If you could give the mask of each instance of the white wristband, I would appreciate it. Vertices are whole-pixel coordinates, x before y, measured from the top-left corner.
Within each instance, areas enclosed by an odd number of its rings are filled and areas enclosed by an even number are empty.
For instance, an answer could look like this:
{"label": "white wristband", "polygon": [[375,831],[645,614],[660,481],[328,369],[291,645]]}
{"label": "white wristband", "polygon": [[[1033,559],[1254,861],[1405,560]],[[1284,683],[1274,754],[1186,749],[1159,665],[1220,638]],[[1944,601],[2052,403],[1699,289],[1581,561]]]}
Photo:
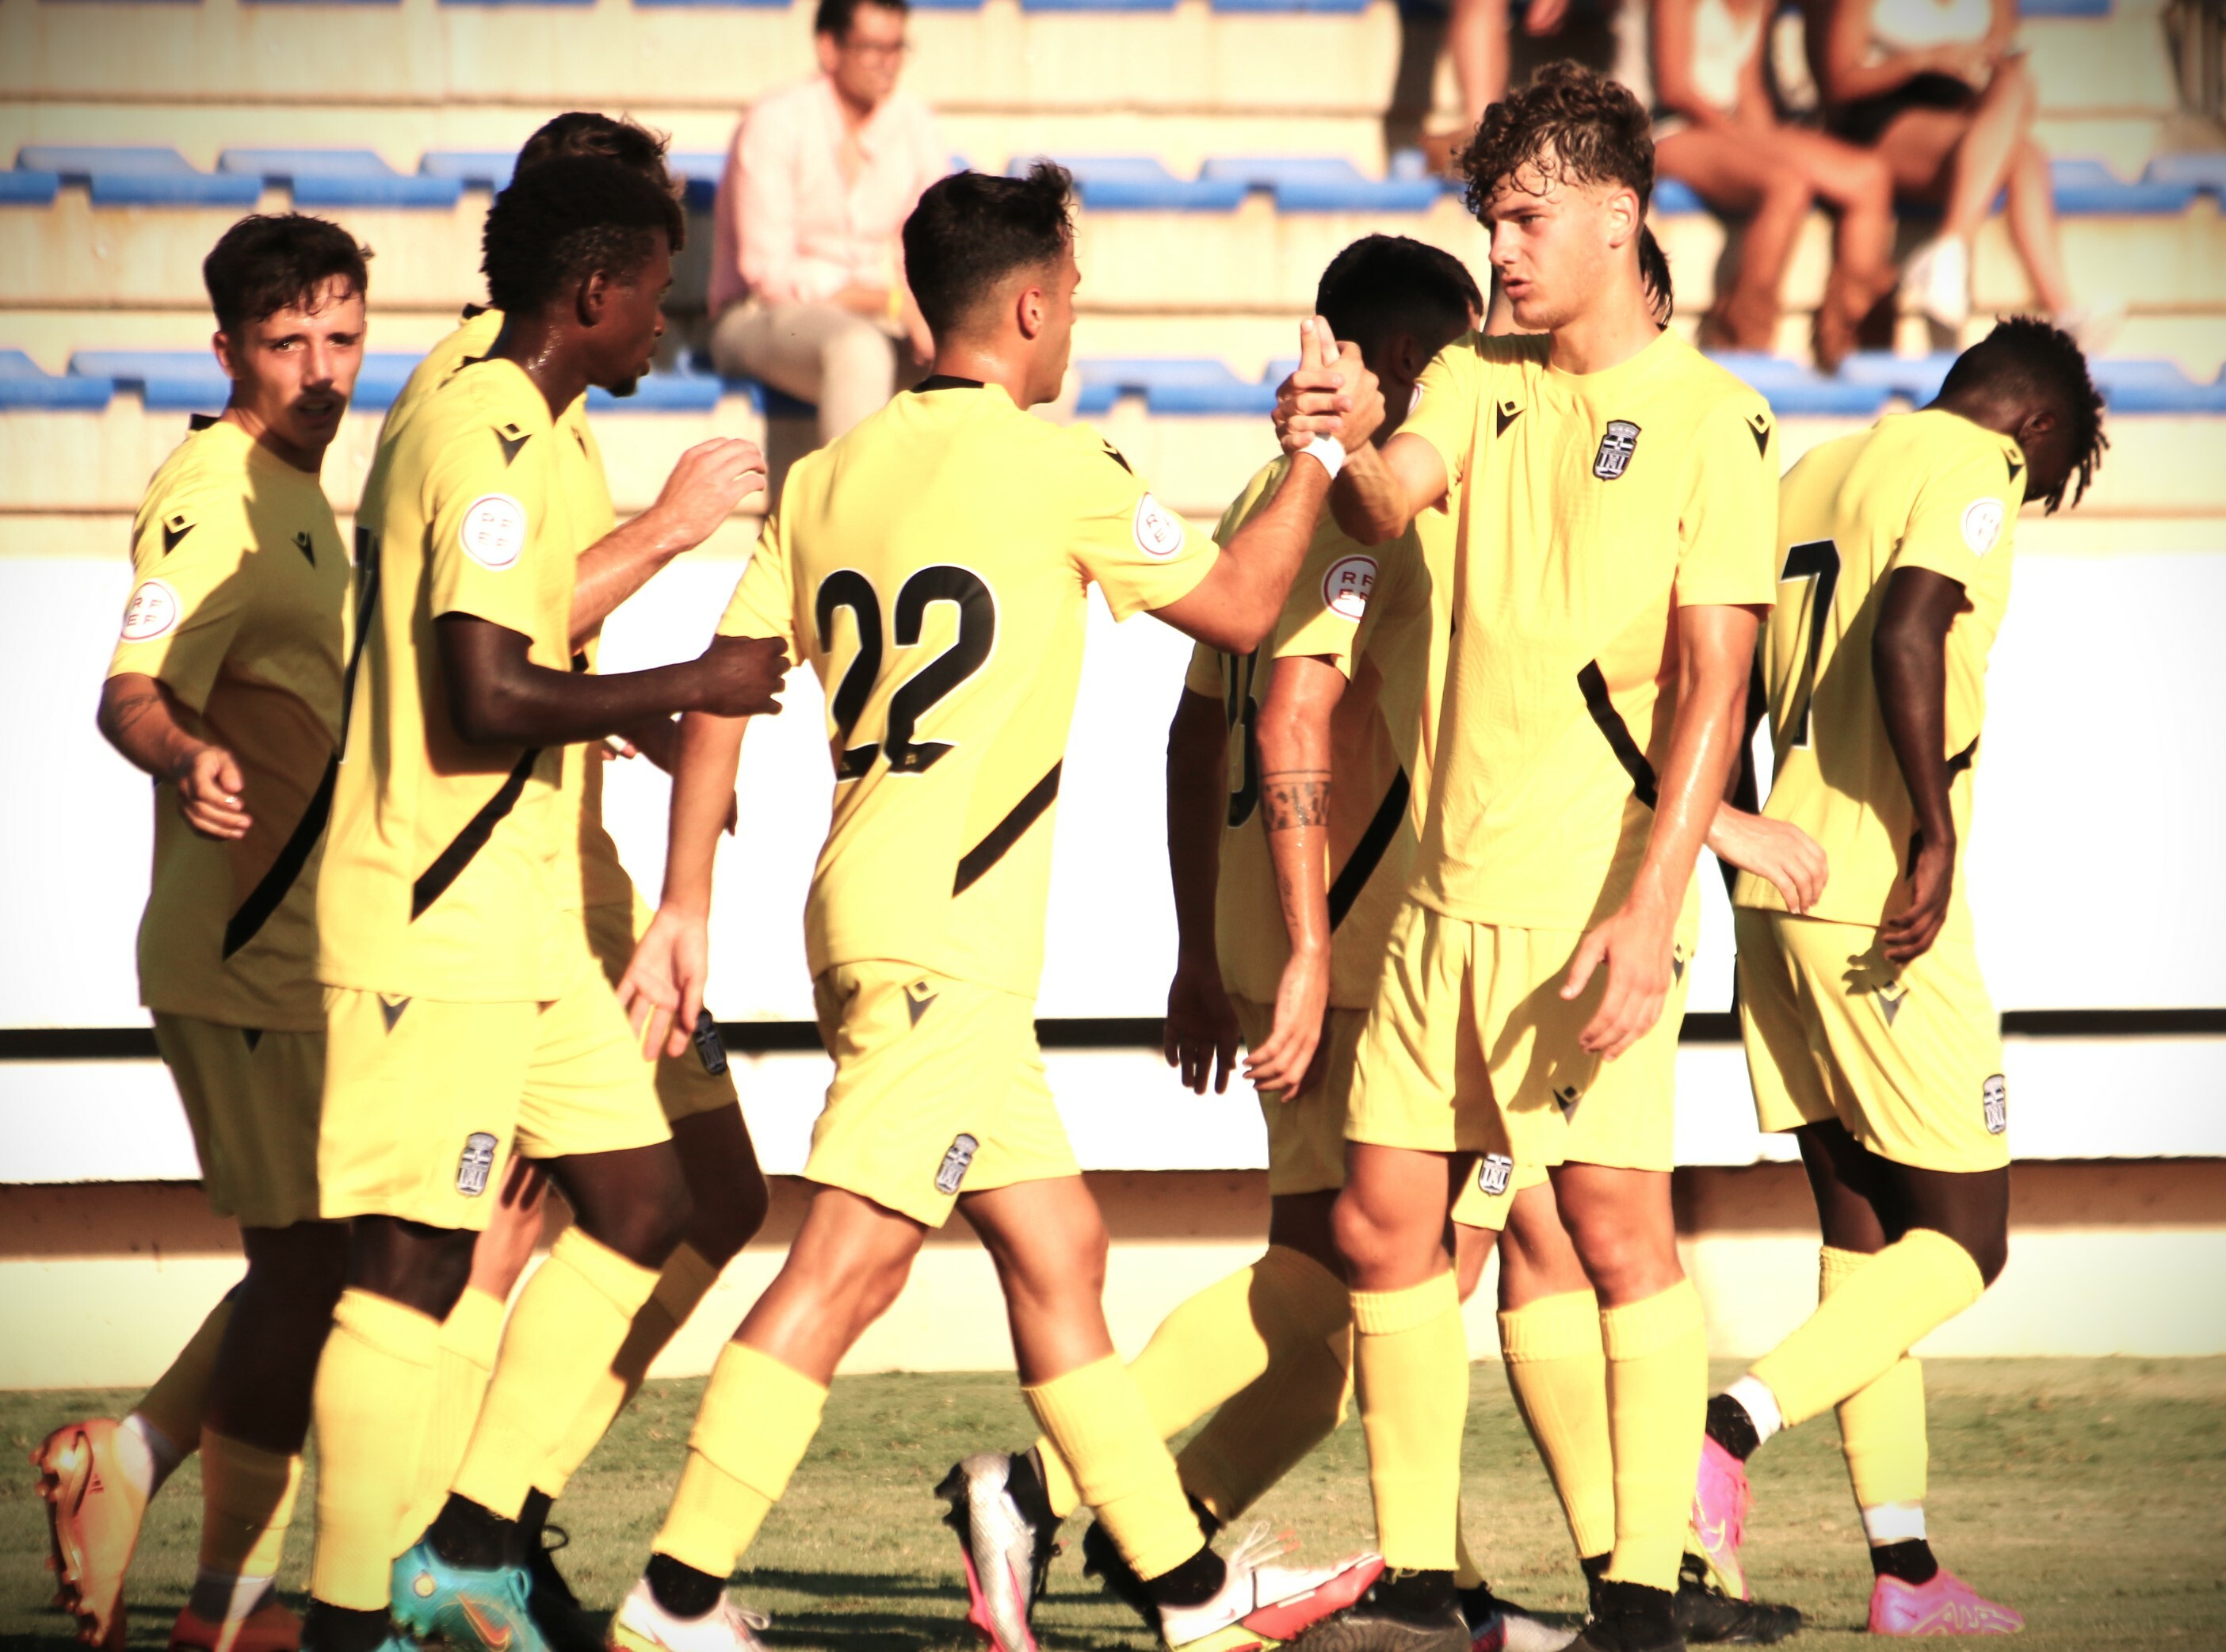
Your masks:
{"label": "white wristband", "polygon": [[1333,483],[1346,462],[1346,452],[1341,442],[1333,436],[1320,435],[1313,438],[1306,448],[1299,450],[1301,454],[1314,457],[1324,467]]}

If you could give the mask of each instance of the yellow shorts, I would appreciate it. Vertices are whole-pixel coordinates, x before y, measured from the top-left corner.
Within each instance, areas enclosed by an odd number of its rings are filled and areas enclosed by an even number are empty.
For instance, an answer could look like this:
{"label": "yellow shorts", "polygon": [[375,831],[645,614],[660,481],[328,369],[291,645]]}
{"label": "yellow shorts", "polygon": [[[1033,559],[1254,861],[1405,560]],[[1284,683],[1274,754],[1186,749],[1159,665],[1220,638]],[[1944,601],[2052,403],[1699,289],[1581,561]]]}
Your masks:
{"label": "yellow shorts", "polygon": [[[653,1071],[653,1085],[665,1117],[670,1121],[737,1104],[737,1091],[715,1030],[707,1043],[696,1042],[684,1057],[659,1056]],[[609,904],[588,908],[584,914],[588,944],[607,981],[615,989],[630,963],[635,944],[655,913],[637,893],[630,906]]]}
{"label": "yellow shorts", "polygon": [[1451,1219],[1459,1225],[1503,1232],[1516,1194],[1524,1189],[1543,1184],[1549,1179],[1549,1172],[1541,1166],[1515,1164],[1505,1153],[1493,1153],[1479,1155],[1451,1209]]}
{"label": "yellow shorts", "polygon": [[1741,1026],[1761,1129],[1773,1133],[1835,1118],[1871,1152],[1895,1162],[1929,1170],[1975,1172],[2007,1166],[2007,1098],[1999,1022],[1969,941],[1937,940],[1920,958],[1898,972],[1877,953],[1875,928],[1740,907],[1735,913]]}
{"label": "yellow shorts", "polygon": [[803,1174],[808,1180],[853,1192],[933,1228],[946,1222],[958,1194],[1081,1174],[1051,1094],[1035,1036],[1031,999],[891,961],[831,965],[814,982],[815,1006],[823,1039],[836,1067]]}
{"label": "yellow shorts", "polygon": [[194,1140],[206,1191],[217,1215],[235,1217],[242,1227],[277,1229],[319,1217],[318,1145],[326,1037],[322,1032],[257,1031],[156,1011],[153,1017],[158,1049],[173,1074]]}
{"label": "yellow shorts", "polygon": [[319,1162],[324,1216],[385,1215],[458,1230],[485,1228],[512,1151],[539,1160],[620,1150],[665,1141],[670,1134],[645,1061],[610,988],[583,956],[578,985],[552,1002],[453,1003],[335,988],[326,989],[328,1055]]}
{"label": "yellow shorts", "polygon": [[1612,1063],[1583,1052],[1577,1039],[1606,991],[1606,973],[1600,969],[1579,999],[1565,1002],[1558,993],[1582,933],[1469,923],[1409,901],[1394,923],[1378,995],[1361,1043],[1346,1128],[1352,1141],[1442,1153],[1502,1153],[1517,1165],[1548,1168],[1571,1161],[1667,1172],[1673,1164],[1675,1062],[1692,950],[1691,919],[1679,927],[1672,988],[1657,1025]]}
{"label": "yellow shorts", "polygon": [[[1332,1006],[1326,1013],[1324,1077],[1295,1101],[1285,1101],[1277,1094],[1261,1092],[1258,1098],[1268,1129],[1268,1189],[1271,1197],[1339,1190],[1345,1182],[1345,1122],[1354,1064],[1366,1011]],[[1274,1021],[1274,1007],[1232,994],[1231,999],[1246,1047],[1256,1047],[1268,1038]]]}

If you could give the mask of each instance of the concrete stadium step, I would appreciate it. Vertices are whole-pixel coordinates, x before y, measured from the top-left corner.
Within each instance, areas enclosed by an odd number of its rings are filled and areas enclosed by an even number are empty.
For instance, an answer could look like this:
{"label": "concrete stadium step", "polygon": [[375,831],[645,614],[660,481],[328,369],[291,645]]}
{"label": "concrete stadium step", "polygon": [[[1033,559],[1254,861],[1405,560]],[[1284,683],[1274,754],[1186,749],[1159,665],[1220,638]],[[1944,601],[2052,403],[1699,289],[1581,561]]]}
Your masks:
{"label": "concrete stadium step", "polygon": [[[31,105],[177,102],[181,86],[207,105],[311,107],[329,100],[404,108],[599,106],[637,110],[732,109],[811,69],[811,5],[644,5],[611,0],[544,9],[404,0],[384,5],[281,6],[202,0],[119,13],[104,3],[0,6],[0,102]],[[1153,10],[1028,10],[1011,0],[989,0],[977,10],[922,10],[913,18],[909,86],[939,108],[954,112],[1123,109],[1380,113],[1395,80],[1403,25],[1388,0],[1341,11],[1217,10],[1198,0]],[[2019,31],[2046,112],[2169,113],[2175,105],[2158,0],[2128,0],[2103,16],[2027,17]],[[383,135],[366,130],[354,141],[385,149]]]}

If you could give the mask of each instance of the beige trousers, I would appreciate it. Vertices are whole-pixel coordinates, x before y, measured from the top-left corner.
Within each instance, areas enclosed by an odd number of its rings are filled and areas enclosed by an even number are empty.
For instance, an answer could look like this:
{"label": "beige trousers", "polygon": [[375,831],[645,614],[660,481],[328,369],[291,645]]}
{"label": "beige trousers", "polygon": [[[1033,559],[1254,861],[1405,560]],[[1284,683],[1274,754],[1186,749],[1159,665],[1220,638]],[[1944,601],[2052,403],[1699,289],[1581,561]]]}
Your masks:
{"label": "beige trousers", "polygon": [[770,304],[747,301],[728,307],[715,325],[710,345],[714,362],[722,374],[750,376],[797,398],[817,404],[820,442],[830,443],[887,402],[898,386],[917,382],[922,372],[912,361],[903,339],[893,336],[880,321],[824,302]]}

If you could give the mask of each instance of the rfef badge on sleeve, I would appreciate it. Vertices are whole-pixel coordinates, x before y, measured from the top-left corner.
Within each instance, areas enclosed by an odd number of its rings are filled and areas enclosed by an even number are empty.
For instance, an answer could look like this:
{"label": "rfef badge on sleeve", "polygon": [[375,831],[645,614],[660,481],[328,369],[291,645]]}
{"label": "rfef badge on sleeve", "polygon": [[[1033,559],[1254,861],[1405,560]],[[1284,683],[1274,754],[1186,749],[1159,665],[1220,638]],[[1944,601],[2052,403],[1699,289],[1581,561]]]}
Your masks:
{"label": "rfef badge on sleeve", "polygon": [[1614,480],[1625,473],[1635,452],[1636,442],[1640,432],[1639,427],[1626,420],[1611,420],[1606,426],[1597,453],[1593,468],[1593,476],[1603,480]]}

